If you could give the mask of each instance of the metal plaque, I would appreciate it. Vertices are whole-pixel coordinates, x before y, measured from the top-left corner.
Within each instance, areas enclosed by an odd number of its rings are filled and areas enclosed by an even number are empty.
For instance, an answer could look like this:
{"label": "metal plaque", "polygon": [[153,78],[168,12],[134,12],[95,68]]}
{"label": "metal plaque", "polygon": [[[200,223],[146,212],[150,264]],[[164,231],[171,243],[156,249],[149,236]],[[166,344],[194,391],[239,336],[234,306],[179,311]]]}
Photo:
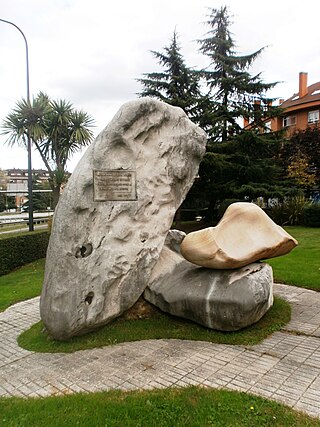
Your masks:
{"label": "metal plaque", "polygon": [[93,170],[94,194],[94,201],[131,201],[137,199],[136,192],[136,171],[120,170]]}

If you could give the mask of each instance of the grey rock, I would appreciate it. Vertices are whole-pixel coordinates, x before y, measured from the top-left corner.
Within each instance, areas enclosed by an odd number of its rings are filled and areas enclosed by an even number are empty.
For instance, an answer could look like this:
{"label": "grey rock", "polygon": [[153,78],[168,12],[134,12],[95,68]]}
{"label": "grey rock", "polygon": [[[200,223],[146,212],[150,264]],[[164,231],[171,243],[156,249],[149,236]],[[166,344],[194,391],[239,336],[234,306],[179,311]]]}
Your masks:
{"label": "grey rock", "polygon": [[[83,156],[71,177],[61,197],[55,212],[51,236],[48,248],[44,282],[40,305],[41,317],[47,329],[56,339],[65,340],[72,336],[81,334],[109,322],[133,305],[144,291],[154,266],[157,261],[175,213],[187,194],[197,174],[199,164],[205,151],[206,134],[190,121],[182,110],[150,98],[143,98],[124,105],[105,129],[99,135]],[[113,193],[116,189],[108,190],[108,200],[101,201],[100,184],[94,188],[93,170],[98,171],[123,171],[136,176],[130,188],[131,194],[122,200],[114,200]]]}
{"label": "grey rock", "polygon": [[173,251],[179,253],[180,255],[180,247],[181,243],[184,239],[186,237],[186,233],[180,230],[172,229],[171,228],[168,233],[165,240],[165,247],[167,247]]}
{"label": "grey rock", "polygon": [[145,299],[167,313],[194,321],[209,328],[224,331],[235,331],[257,322],[266,313],[273,303],[273,281],[272,268],[266,263],[253,263],[239,269],[227,270],[215,270],[197,266],[185,260],[177,251],[172,251],[169,247],[164,247],[158,262],[154,269],[147,288],[144,293]]}

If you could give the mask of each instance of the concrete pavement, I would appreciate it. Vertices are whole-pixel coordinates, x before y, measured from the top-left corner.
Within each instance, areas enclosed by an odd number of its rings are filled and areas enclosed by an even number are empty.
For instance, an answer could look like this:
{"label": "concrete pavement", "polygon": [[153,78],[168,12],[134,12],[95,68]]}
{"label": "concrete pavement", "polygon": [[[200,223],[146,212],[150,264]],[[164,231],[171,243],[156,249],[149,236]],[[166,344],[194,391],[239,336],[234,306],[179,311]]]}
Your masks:
{"label": "concrete pavement", "polygon": [[265,397],[288,405],[293,408],[320,418],[320,293],[286,285],[274,285],[275,294],[289,301],[292,306],[292,321],[281,331],[273,334],[257,346],[232,346],[201,342],[178,340],[152,340],[119,344],[97,349],[80,351],[70,354],[33,353],[22,349],[17,345],[16,340],[20,333],[39,320],[39,297],[15,305],[0,314],[0,396],[13,396],[30,397],[68,394],[75,392],[91,392],[114,389],[128,390],[162,388],[174,386],[180,387],[192,384],[247,392]]}

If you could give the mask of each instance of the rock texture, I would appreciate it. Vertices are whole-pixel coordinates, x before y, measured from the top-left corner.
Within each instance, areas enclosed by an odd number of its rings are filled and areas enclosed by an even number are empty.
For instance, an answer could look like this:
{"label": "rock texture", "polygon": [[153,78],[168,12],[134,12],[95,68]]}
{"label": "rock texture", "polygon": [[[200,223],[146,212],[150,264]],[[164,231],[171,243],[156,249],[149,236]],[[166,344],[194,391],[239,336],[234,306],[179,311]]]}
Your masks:
{"label": "rock texture", "polygon": [[182,317],[196,322],[209,328],[224,331],[235,331],[257,322],[273,304],[273,280],[271,267],[264,263],[253,263],[237,270],[216,270],[199,267],[186,261],[179,253],[165,246],[162,251],[159,260],[154,269],[147,288],[144,293],[145,299],[164,311],[176,316]]}
{"label": "rock texture", "polygon": [[281,227],[277,225],[268,217],[263,210],[253,203],[244,203],[238,202],[233,204],[228,207],[223,217],[217,226],[208,228],[188,234],[183,241],[181,245],[181,253],[186,259],[194,264],[208,268],[219,269],[228,269],[239,268],[259,260],[280,256],[288,253],[299,243]]}
{"label": "rock texture", "polygon": [[[175,213],[190,188],[197,173],[199,164],[205,151],[206,134],[190,121],[182,110],[148,97],[125,104],[88,149],[73,173],[61,197],[55,213],[51,237],[48,248],[44,282],[40,305],[41,316],[49,332],[57,339],[63,340],[75,335],[82,334],[113,319],[133,305],[144,291],[153,268],[158,258]],[[98,171],[127,171],[136,177],[129,200],[101,200],[101,196],[94,200],[93,170]]]}

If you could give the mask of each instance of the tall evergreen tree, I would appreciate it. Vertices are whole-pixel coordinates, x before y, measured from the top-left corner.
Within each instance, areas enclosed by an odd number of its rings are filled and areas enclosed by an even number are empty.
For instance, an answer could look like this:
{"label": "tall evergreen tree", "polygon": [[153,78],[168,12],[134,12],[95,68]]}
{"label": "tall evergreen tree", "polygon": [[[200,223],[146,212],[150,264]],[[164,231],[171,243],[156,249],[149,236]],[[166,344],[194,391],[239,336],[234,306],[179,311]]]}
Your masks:
{"label": "tall evergreen tree", "polygon": [[212,9],[207,24],[210,28],[205,38],[198,41],[200,45],[199,51],[208,57],[210,61],[209,67],[201,72],[210,91],[214,105],[213,116],[209,133],[213,140],[225,141],[231,136],[239,132],[242,127],[238,120],[245,118],[249,120],[252,126],[262,126],[265,118],[272,116],[276,113],[264,96],[266,91],[274,87],[277,83],[264,83],[261,79],[261,73],[251,76],[249,70],[252,64],[259,56],[264,47],[249,55],[237,55],[235,48],[235,42],[230,31],[231,21],[228,9],[225,5],[219,9]]}
{"label": "tall evergreen tree", "polygon": [[199,204],[209,207],[207,218],[210,222],[214,216],[214,210],[224,199],[231,199],[241,201],[252,201],[259,197],[280,199],[294,194],[298,191],[292,187],[292,183],[288,178],[280,154],[281,141],[276,134],[260,134],[254,131],[245,131],[226,142],[210,144],[204,159],[200,165],[199,176],[188,196],[186,203],[192,206]]}
{"label": "tall evergreen tree", "polygon": [[164,69],[162,72],[144,73],[145,78],[137,79],[143,86],[143,90],[138,94],[140,97],[147,96],[154,97],[171,105],[180,107],[185,111],[189,118],[195,121],[199,121],[201,104],[206,102],[201,95],[199,82],[201,77],[196,71],[186,66],[178,40],[178,36],[176,31],[174,31],[170,46],[164,47],[163,52],[150,51]]}

